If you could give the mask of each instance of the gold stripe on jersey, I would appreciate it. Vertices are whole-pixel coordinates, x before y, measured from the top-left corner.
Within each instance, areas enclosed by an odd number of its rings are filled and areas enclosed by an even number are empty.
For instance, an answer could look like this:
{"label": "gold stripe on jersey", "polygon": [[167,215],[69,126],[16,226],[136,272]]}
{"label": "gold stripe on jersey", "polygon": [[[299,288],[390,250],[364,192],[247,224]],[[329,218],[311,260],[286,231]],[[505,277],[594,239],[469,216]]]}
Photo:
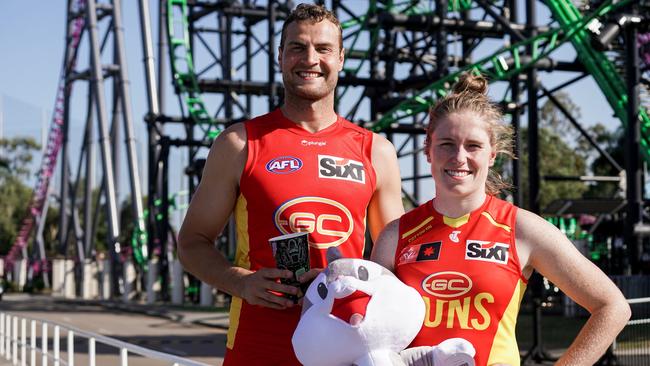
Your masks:
{"label": "gold stripe on jersey", "polygon": [[227,337],[227,348],[232,350],[234,346],[235,338],[238,326],[242,305],[242,299],[238,297],[233,296],[231,302],[229,316],[229,327]]}
{"label": "gold stripe on jersey", "polygon": [[480,213],[489,220],[491,224],[495,226],[503,229],[509,233],[511,232],[511,227],[507,225],[496,222],[496,220],[486,211]]}
{"label": "gold stripe on jersey", "polygon": [[419,230],[431,221],[433,220],[433,216],[429,216],[414,228],[404,233],[401,237],[401,239],[404,239],[411,235]]}
{"label": "gold stripe on jersey", "polygon": [[516,340],[515,331],[517,316],[522,298],[526,288],[526,284],[520,279],[515,287],[512,297],[499,323],[492,345],[489,355],[489,359],[486,365],[499,364],[506,364],[514,366],[520,365],[520,360],[519,351]]}
{"label": "gold stripe on jersey", "polygon": [[[235,258],[235,265],[247,269],[251,268],[249,254],[250,251],[248,229],[248,221],[247,202],[245,197],[240,194],[237,200],[235,210],[235,214],[237,238],[237,246]],[[234,296],[232,298],[229,316],[229,328],[227,336],[227,348],[233,349],[239,321],[242,305],[242,299]]]}
{"label": "gold stripe on jersey", "polygon": [[465,224],[469,221],[470,215],[469,213],[467,214],[457,218],[453,218],[445,216],[443,216],[443,222],[448,226],[455,228],[457,228]]}

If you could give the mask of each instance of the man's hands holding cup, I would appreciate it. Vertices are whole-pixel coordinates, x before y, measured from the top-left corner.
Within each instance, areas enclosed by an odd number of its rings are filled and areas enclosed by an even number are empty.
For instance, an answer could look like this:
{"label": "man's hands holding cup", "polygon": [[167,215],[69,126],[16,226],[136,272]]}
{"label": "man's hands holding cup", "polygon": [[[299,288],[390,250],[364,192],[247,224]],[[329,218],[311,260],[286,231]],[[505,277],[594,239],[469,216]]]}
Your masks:
{"label": "man's hands holding cup", "polygon": [[280,310],[294,306],[297,303],[284,295],[289,295],[294,296],[298,299],[297,304],[301,305],[304,294],[302,289],[306,290],[313,279],[324,269],[320,268],[314,268],[300,275],[295,279],[302,285],[298,286],[281,283],[280,279],[289,280],[294,280],[294,273],[288,270],[273,268],[262,268],[257,271],[248,273],[243,279],[242,298],[251,305],[258,305]]}

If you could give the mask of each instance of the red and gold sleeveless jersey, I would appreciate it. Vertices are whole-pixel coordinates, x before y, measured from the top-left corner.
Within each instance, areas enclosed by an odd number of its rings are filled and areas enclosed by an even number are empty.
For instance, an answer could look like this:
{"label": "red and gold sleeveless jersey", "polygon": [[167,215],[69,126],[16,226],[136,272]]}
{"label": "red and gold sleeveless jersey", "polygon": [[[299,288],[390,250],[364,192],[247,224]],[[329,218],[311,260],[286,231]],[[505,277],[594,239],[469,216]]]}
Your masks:
{"label": "red and gold sleeveless jersey", "polygon": [[420,292],[426,304],[426,314],[423,326],[411,346],[435,345],[449,338],[460,337],[470,341],[477,351],[475,359],[477,365],[490,365],[496,363],[520,365],[520,358],[515,336],[515,326],[520,304],[527,282],[521,272],[515,245],[515,224],[517,208],[511,204],[488,195],[486,200],[480,208],[462,217],[454,219],[446,217],[436,212],[431,201],[407,213],[400,218],[398,245],[395,258],[395,272],[400,279]]}
{"label": "red and gold sleeveless jersey", "polygon": [[[298,231],[309,232],[311,268],[322,268],[326,266],[325,254],[328,247],[338,247],[344,256],[361,258],[364,249],[367,207],[375,189],[375,173],[371,163],[372,133],[339,117],[334,124],[316,133],[310,133],[283,116],[281,109],[246,122],[248,156],[245,168],[240,179],[240,190],[235,209],[237,244],[235,265],[253,270],[276,266],[268,239],[280,235]],[[233,359],[243,360],[231,364],[291,364],[286,357],[294,359],[291,338],[299,319],[300,310],[298,306],[282,311],[250,305],[236,297],[232,299],[227,347]]]}

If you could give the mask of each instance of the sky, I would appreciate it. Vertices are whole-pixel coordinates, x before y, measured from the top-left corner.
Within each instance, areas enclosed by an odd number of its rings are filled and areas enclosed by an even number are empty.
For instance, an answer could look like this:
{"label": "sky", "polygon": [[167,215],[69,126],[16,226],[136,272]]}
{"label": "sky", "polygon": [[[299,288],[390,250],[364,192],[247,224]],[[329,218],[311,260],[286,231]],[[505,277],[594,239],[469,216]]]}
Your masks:
{"label": "sky", "polygon": [[[64,50],[66,0],[3,0],[0,5],[0,134],[5,137],[32,136],[40,142],[44,126],[49,127],[60,74]],[[135,132],[138,149],[140,171],[145,171],[147,137],[143,117],[147,111],[144,71],[137,1],[123,1],[123,14],[129,75],[130,79]],[[599,121],[612,129],[621,123],[612,117],[612,111],[595,83],[590,77],[566,90],[581,109],[581,122],[588,126]],[[85,108],[73,108],[72,120],[71,151],[80,151],[81,134]],[[180,162],[183,157],[179,152],[172,156],[171,192],[183,190],[182,175],[180,171]],[[540,73],[545,86],[549,89],[570,77],[559,73],[552,74]],[[125,169],[121,181],[121,197],[128,188]],[[568,46],[563,53],[564,58],[571,60],[575,55]],[[82,101],[86,93],[81,85],[75,92]],[[156,1],[151,1],[151,13],[156,14]],[[152,19],[155,39],[157,21]],[[173,96],[168,99],[170,105],[177,102]],[[545,9],[540,9],[540,17],[544,17]],[[76,167],[76,158],[72,157],[72,164]],[[146,184],[146,177],[141,177],[141,181]],[[539,24],[546,23],[541,18]],[[82,58],[88,58],[87,52]],[[36,160],[40,163],[40,155]]]}

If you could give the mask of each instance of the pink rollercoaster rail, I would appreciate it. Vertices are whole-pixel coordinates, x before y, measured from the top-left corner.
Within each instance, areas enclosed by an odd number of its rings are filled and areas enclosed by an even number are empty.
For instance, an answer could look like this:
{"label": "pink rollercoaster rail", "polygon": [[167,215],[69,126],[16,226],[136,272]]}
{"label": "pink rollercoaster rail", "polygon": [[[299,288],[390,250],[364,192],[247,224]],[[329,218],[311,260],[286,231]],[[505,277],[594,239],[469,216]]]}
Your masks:
{"label": "pink rollercoaster rail", "polygon": [[[65,109],[66,81],[67,71],[74,68],[76,60],[75,54],[80,42],[85,22],[85,17],[79,16],[73,21],[72,30],[69,41],[70,60],[64,60],[57,92],[52,120],[48,135],[47,143],[41,163],[27,213],[23,221],[19,232],[6,258],[7,268],[11,269],[16,258],[20,257],[20,252],[26,247],[37,217],[41,216],[48,193],[50,181],[54,174],[63,137],[62,130],[64,122]],[[78,0],[76,4],[77,12],[81,13],[85,7],[85,0]],[[41,263],[35,261],[34,265],[38,267],[47,265],[43,257]]]}

